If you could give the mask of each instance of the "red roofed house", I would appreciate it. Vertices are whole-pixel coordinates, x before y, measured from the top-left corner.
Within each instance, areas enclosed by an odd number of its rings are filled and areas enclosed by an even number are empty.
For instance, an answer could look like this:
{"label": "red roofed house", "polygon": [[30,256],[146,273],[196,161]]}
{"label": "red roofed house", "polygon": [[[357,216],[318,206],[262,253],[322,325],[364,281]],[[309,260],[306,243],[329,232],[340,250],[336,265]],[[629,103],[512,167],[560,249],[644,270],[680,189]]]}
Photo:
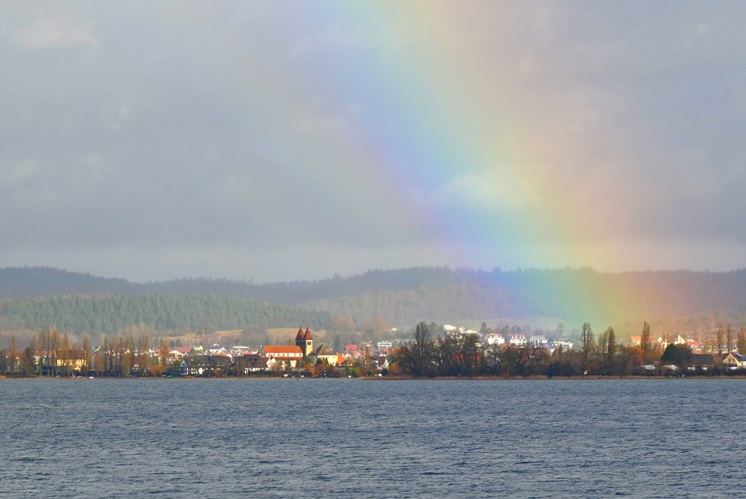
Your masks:
{"label": "red roofed house", "polygon": [[177,360],[181,360],[185,356],[190,354],[192,350],[192,347],[175,347],[169,349],[169,355],[172,359]]}
{"label": "red roofed house", "polygon": [[283,370],[287,368],[295,368],[297,363],[303,360],[303,354],[299,346],[272,346],[266,345],[260,347],[258,354],[264,361],[268,368],[273,369],[277,368]]}

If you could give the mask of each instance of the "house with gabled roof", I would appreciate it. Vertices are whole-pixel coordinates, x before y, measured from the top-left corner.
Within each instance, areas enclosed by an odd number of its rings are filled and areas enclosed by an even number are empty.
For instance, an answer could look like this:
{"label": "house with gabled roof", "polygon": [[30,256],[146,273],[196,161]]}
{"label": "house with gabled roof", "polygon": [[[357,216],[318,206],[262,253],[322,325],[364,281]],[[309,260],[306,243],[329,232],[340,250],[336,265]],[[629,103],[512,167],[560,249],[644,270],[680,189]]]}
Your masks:
{"label": "house with gabled roof", "polygon": [[169,349],[169,356],[174,360],[181,360],[185,356],[190,354],[192,350],[192,346],[182,347],[174,347]]}
{"label": "house with gabled roof", "polygon": [[179,365],[180,374],[183,376],[203,376],[207,377],[220,375],[225,377],[230,371],[232,366],[232,362],[230,357],[218,355],[194,355],[184,357]]}
{"label": "house with gabled roof", "polygon": [[525,335],[521,334],[512,334],[508,342],[509,344],[517,346],[523,346],[527,345],[528,341]]}
{"label": "house with gabled roof", "polygon": [[262,345],[259,350],[258,354],[269,368],[277,368],[281,369],[294,368],[303,360],[304,356],[299,346],[293,346],[289,345],[285,346],[266,345]]}
{"label": "house with gabled roof", "polygon": [[340,362],[340,357],[345,358],[339,355],[326,345],[321,344],[313,353],[312,356],[329,366],[337,366]]}
{"label": "house with gabled roof", "polygon": [[257,353],[249,353],[236,357],[234,362],[236,371],[241,374],[248,374],[266,369],[267,367],[266,361]]}
{"label": "house with gabled roof", "polygon": [[722,363],[726,365],[738,368],[739,367],[746,367],[746,355],[743,355],[737,352],[730,352],[723,358]]}
{"label": "house with gabled roof", "polygon": [[487,345],[491,346],[496,344],[501,345],[505,343],[505,339],[502,335],[495,333],[489,333],[484,336],[484,341]]}
{"label": "house with gabled roof", "polygon": [[714,355],[712,354],[693,353],[688,355],[687,362],[692,368],[706,370],[709,368],[714,366],[715,362]]}

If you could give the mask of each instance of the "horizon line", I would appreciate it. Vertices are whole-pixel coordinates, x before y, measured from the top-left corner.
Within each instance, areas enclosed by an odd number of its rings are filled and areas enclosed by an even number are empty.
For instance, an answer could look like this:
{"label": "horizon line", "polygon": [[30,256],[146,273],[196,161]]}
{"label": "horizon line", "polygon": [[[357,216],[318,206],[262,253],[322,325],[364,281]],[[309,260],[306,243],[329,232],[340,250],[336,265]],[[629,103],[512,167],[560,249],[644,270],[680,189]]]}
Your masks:
{"label": "horizon line", "polygon": [[656,273],[728,274],[746,271],[746,266],[728,270],[717,270],[713,271],[708,268],[695,270],[682,268],[676,269],[667,268],[612,271],[599,271],[590,265],[557,267],[523,267],[519,266],[511,269],[503,269],[499,265],[489,270],[479,267],[473,267],[442,265],[428,265],[392,268],[369,268],[362,272],[344,275],[335,273],[328,277],[314,279],[308,278],[300,278],[293,280],[280,280],[257,282],[252,277],[248,278],[201,276],[190,276],[140,281],[127,278],[95,274],[90,271],[73,270],[47,265],[26,265],[22,266],[10,266],[0,267],[0,272],[6,270],[50,270],[66,273],[83,275],[101,279],[125,281],[130,284],[145,285],[189,280],[200,281],[231,282],[258,286],[278,284],[323,282],[338,279],[351,279],[377,272],[397,272],[411,270],[443,270],[452,272],[497,273],[546,272],[577,271],[587,271],[603,275],[614,275]]}

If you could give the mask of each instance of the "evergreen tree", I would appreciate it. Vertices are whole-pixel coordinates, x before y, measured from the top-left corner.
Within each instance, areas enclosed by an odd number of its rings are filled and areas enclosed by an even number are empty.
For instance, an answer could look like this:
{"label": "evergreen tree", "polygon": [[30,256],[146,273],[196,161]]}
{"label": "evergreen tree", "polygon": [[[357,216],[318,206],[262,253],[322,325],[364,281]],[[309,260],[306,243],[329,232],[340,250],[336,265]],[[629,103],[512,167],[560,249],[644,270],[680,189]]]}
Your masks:
{"label": "evergreen tree", "polygon": [[609,327],[607,330],[607,342],[608,340],[607,349],[607,359],[612,360],[616,352],[616,345],[615,332],[613,328]]}
{"label": "evergreen tree", "polygon": [[685,345],[675,345],[672,343],[666,347],[660,361],[674,364],[678,366],[684,366],[687,362],[692,351]]}

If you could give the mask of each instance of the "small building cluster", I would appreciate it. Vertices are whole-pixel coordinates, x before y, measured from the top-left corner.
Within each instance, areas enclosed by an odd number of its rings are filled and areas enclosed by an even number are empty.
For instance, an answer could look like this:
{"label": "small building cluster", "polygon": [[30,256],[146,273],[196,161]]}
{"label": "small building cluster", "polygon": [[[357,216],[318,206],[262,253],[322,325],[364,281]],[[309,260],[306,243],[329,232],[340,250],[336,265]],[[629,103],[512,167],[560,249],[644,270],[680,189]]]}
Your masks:
{"label": "small building cluster", "polygon": [[[384,352],[366,350],[368,356],[355,345],[347,345],[344,353],[335,352],[326,344],[315,345],[312,331],[307,326],[305,330],[301,326],[296,335],[294,345],[262,345],[256,350],[242,348],[238,351],[231,349],[232,354],[224,353],[213,355],[188,355],[181,358],[179,365],[179,374],[183,376],[213,376],[225,373],[229,368],[234,375],[246,375],[263,372],[294,372],[300,374],[322,375],[339,374],[355,367],[366,365],[376,371],[388,368],[388,358]],[[383,347],[390,351],[391,343],[381,342]]]}

